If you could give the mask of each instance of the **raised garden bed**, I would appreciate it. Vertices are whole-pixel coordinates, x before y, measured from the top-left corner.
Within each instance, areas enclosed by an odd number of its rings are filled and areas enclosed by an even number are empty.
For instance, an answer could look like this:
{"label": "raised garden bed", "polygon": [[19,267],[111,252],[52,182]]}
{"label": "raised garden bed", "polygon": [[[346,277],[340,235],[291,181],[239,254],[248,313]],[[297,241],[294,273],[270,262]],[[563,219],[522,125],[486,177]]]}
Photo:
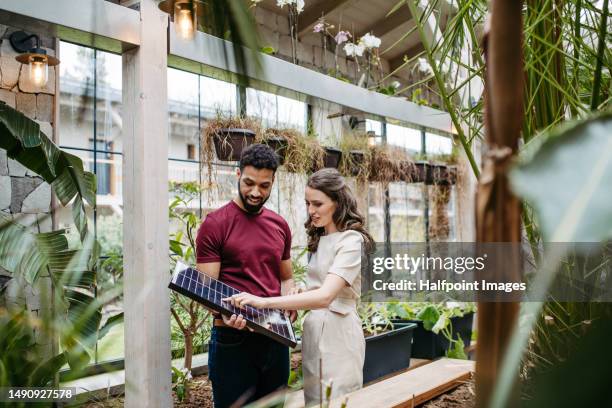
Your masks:
{"label": "raised garden bed", "polygon": [[366,337],[366,346],[365,359],[363,371],[363,382],[365,384],[383,376],[408,368],[410,365],[413,331],[416,329],[417,325],[413,323],[399,323],[394,325],[394,329],[368,337]]}
{"label": "raised garden bed", "polygon": [[[412,358],[433,359],[445,356],[446,352],[449,348],[449,340],[441,333],[437,334],[424,328],[423,322],[419,320],[413,320],[395,319],[391,321],[395,324],[405,324],[412,323],[416,325],[413,333],[412,354]],[[472,332],[472,328],[474,313],[468,313],[460,317],[456,316],[450,318],[453,338],[457,338],[458,333],[466,347],[470,345]]]}

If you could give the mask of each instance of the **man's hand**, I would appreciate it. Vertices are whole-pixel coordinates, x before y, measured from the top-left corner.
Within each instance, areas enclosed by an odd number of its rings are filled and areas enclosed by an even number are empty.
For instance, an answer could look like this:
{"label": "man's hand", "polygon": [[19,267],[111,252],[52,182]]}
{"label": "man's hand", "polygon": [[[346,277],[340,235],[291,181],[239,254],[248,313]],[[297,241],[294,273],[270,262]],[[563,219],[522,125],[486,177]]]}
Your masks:
{"label": "man's hand", "polygon": [[247,321],[244,319],[242,315],[238,315],[232,314],[232,316],[228,318],[226,315],[222,315],[223,320],[226,325],[235,329],[241,330],[245,328],[246,326]]}

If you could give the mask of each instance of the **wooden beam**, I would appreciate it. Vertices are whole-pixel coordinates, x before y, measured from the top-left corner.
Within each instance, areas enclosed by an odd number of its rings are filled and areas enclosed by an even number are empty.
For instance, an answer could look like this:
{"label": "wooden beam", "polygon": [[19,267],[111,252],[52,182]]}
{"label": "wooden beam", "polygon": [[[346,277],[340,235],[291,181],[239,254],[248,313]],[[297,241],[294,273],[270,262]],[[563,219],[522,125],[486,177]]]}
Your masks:
{"label": "wooden beam", "polygon": [[399,26],[406,23],[412,21],[412,17],[409,11],[401,9],[388,17],[384,17],[364,29],[359,31],[359,34],[354,37],[358,38],[362,36],[367,33],[371,33],[379,38],[383,37]]}
{"label": "wooden beam", "polygon": [[124,211],[123,236],[124,254],[125,372],[125,407],[172,407],[170,348],[170,299],[167,287],[169,278],[168,239],[169,222],[168,217],[167,185],[168,181],[167,86],[167,15],[160,11],[155,0],[140,0],[140,47],[123,53],[123,189]]}
{"label": "wooden beam", "polygon": [[319,18],[333,13],[341,8],[353,0],[323,0],[318,3],[311,6],[307,6],[299,17],[298,20],[298,36],[301,36],[309,32]]}

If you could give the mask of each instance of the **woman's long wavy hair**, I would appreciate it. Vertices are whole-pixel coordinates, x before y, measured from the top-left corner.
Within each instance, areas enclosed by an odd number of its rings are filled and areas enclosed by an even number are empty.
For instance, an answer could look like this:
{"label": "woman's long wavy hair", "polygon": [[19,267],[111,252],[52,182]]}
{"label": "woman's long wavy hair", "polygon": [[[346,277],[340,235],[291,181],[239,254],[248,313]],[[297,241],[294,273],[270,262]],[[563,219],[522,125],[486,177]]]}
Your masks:
{"label": "woman's long wavy hair", "polygon": [[[356,200],[345,180],[336,169],[330,168],[324,168],[312,174],[307,181],[307,187],[321,191],[338,205],[333,215],[333,221],[339,231],[353,230],[362,234],[367,254],[373,251],[375,244],[373,239],[364,227],[365,220],[364,216],[359,211]],[[308,238],[308,248],[309,252],[313,253],[317,251],[320,237],[324,234],[324,228],[313,226],[309,215],[305,225]]]}

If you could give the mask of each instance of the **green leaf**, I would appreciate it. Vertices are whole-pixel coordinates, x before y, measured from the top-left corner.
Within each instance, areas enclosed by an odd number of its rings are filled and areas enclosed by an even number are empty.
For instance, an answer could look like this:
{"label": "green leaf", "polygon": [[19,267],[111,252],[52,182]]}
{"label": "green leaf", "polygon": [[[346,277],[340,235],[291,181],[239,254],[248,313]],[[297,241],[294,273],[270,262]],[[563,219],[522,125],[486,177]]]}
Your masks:
{"label": "green leaf", "polygon": [[512,170],[510,177],[513,190],[518,195],[528,201],[535,210],[544,236],[548,241],[567,242],[598,242],[612,237],[612,214],[610,182],[612,175],[612,113],[606,113],[583,121],[564,126],[535,139],[540,146],[526,148],[522,163]]}
{"label": "green leaf", "polygon": [[447,327],[450,322],[449,318],[448,317],[445,313],[441,313],[439,317],[435,324],[431,329],[433,333],[437,334],[441,331]]}
{"label": "green leaf", "polygon": [[453,340],[451,343],[451,347],[446,351],[446,356],[450,358],[461,359],[467,360],[468,358],[465,352],[465,345],[460,335],[457,333],[457,340]]}
{"label": "green leaf", "polygon": [[260,49],[260,51],[263,53],[269,55],[274,55],[276,51],[272,46],[265,46]]}
{"label": "green leaf", "polygon": [[[63,151],[57,146],[41,131],[37,122],[28,118],[20,112],[4,103],[0,102],[0,144],[0,148],[5,149],[8,156],[42,177],[47,183],[51,184],[58,199],[65,206],[77,195],[91,206],[95,205],[95,196],[96,186],[95,177],[92,173],[84,171],[82,160],[78,157]],[[80,226],[79,230],[83,235],[83,217],[79,209],[73,212],[75,223]]]}
{"label": "green leaf", "polygon": [[110,330],[111,329],[118,324],[123,323],[124,319],[124,314],[125,313],[121,312],[108,318],[106,322],[103,327],[100,328],[98,335],[98,340],[102,339]]}
{"label": "green leaf", "polygon": [[33,387],[44,387],[50,384],[54,379],[55,374],[60,370],[62,366],[66,364],[67,358],[65,353],[61,353],[47,360],[39,365],[32,374],[29,385]]}
{"label": "green leaf", "polygon": [[424,328],[431,331],[438,321],[440,317],[440,314],[436,307],[432,305],[429,305],[422,309],[417,315],[417,319],[423,321]]}

